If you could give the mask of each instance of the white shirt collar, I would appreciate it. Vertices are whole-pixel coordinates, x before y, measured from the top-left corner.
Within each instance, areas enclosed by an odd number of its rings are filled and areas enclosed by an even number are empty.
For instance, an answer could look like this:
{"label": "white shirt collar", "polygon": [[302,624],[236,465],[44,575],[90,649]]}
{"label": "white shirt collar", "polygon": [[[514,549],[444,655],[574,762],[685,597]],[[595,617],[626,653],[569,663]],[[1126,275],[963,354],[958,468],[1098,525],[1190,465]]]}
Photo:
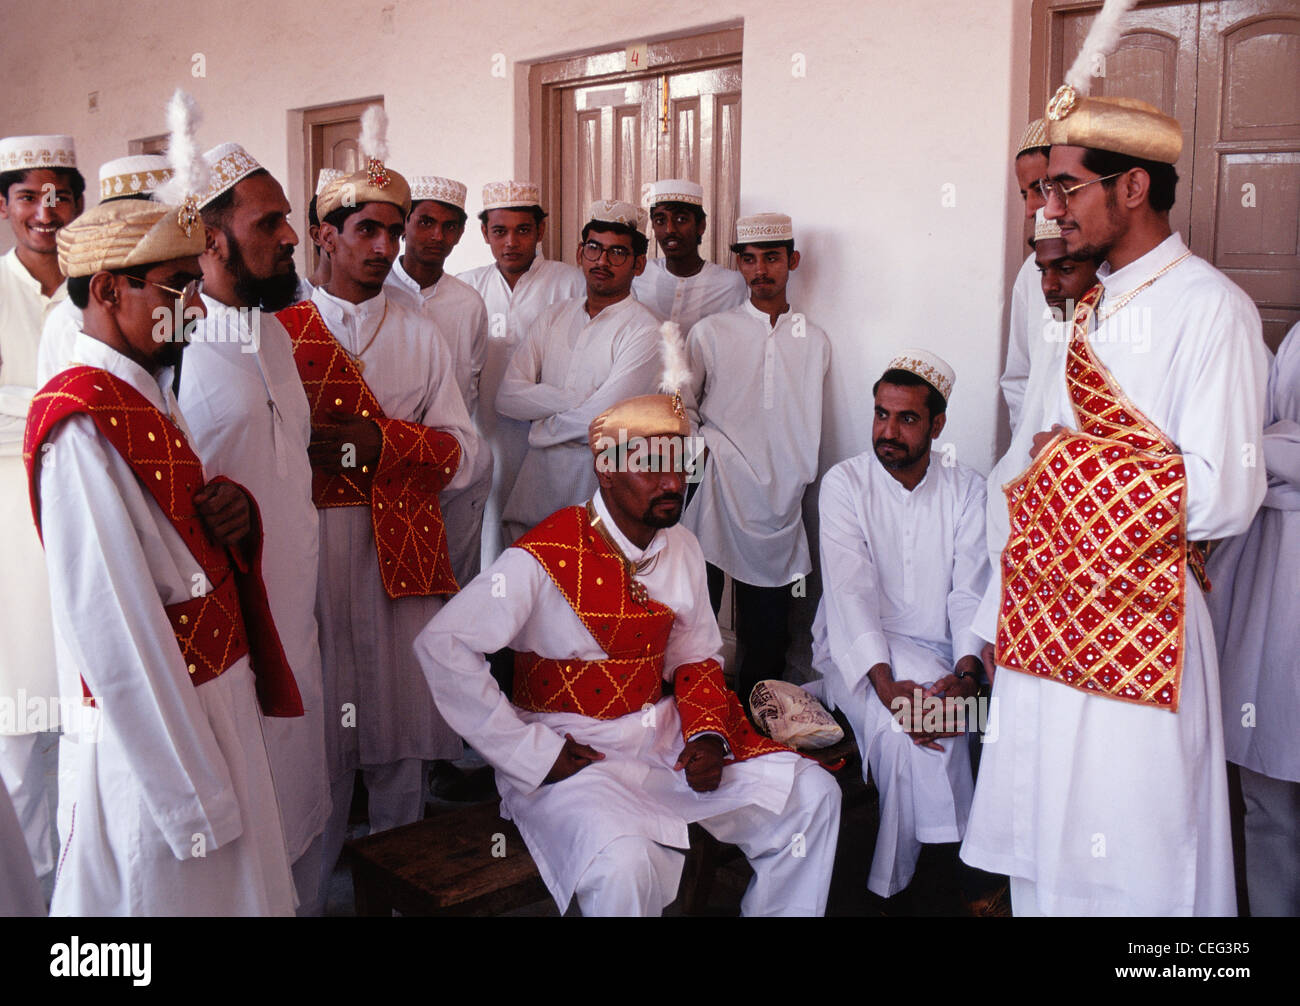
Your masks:
{"label": "white shirt collar", "polygon": [[773,330],[786,320],[792,317],[796,312],[792,303],[786,311],[779,315],[775,324],[772,323],[769,313],[759,309],[755,306],[751,297],[747,297],[744,302],[744,306],[748,314],[755,319],[760,319],[769,330]]}
{"label": "white shirt collar", "polygon": [[174,414],[175,405],[170,388],[172,368],[164,368],[156,378],[138,364],[105,343],[83,332],[78,332],[74,340],[72,352],[72,362],[104,370],[128,384],[147,399],[156,408],[165,413]]}
{"label": "white shirt collar", "polygon": [[593,498],[595,510],[611,539],[615,542],[626,558],[633,562],[638,562],[659,552],[666,546],[667,538],[662,529],[657,530],[649,545],[643,550],[634,545],[622,532],[612,517],[604,500],[602,492],[599,488]]}
{"label": "white shirt collar", "polygon": [[[423,288],[407,273],[402,264],[401,255],[394,262],[392,270],[390,274],[393,279],[421,299],[426,300],[433,296],[441,282],[442,277],[428,288]],[[446,276],[445,270],[442,276]]]}
{"label": "white shirt collar", "polygon": [[18,283],[24,287],[31,295],[38,297],[44,302],[51,304],[59,302],[65,299],[67,295],[66,280],[62,282],[48,298],[44,295],[40,282],[28,270],[17,255],[17,249],[13,248],[2,259]]}
{"label": "white shirt collar", "polygon": [[1167,238],[1142,256],[1118,270],[1111,272],[1109,263],[1103,263],[1096,272],[1106,291],[1122,294],[1148,280],[1156,273],[1188,250],[1180,233],[1175,231]]}
{"label": "white shirt collar", "polygon": [[327,324],[332,326],[342,321],[354,322],[363,325],[376,321],[383,312],[386,302],[383,292],[358,304],[337,297],[331,294],[323,287],[317,287],[313,293],[312,298],[320,310]]}

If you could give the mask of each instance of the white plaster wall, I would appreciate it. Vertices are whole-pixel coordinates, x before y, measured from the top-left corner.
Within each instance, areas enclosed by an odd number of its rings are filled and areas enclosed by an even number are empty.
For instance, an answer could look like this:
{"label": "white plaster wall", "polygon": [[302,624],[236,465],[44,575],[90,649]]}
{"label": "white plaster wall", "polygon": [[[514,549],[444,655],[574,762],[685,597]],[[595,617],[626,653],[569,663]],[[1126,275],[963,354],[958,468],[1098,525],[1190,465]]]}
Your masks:
{"label": "white plaster wall", "polygon": [[[791,297],[833,340],[833,354],[822,455],[823,467],[870,446],[870,385],[895,350],[916,344],[942,354],[959,374],[946,436],[963,462],[986,471],[996,455],[1000,401],[996,381],[1003,354],[1005,293],[1023,244],[1008,155],[1027,118],[1029,0],[763,0],[611,2],[595,7],[569,0],[449,2],[438,0],[377,0],[369,4],[170,0],[44,0],[39,4],[6,3],[0,135],[31,132],[74,133],[83,170],[92,180],[100,161],[127,153],[127,140],[163,132],[163,103],[178,84],[191,90],[204,109],[203,145],[237,139],[284,182],[301,212],[303,197],[294,109],[382,95],[391,118],[391,162],[399,171],[449,175],[469,183],[472,205],[480,183],[527,170],[527,63],[744,19],[741,212],[777,209],[792,213],[804,258]],[[468,233],[448,264],[455,272],[490,261],[478,234]],[[504,79],[490,74],[496,52],[510,62]],[[193,77],[194,54],[203,53],[206,76]],[[793,76],[795,53],[803,54],[807,75]],[[941,204],[946,184],[954,185],[955,206]],[[98,91],[99,111],[86,110],[90,91]]]}

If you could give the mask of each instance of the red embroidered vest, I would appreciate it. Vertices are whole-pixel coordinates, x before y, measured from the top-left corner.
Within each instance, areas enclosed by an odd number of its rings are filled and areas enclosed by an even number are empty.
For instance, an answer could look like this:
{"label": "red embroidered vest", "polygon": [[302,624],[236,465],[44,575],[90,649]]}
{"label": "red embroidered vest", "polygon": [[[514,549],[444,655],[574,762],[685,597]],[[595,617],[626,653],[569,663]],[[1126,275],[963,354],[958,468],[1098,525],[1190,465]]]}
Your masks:
{"label": "red embroidered vest", "polygon": [[[1102,289],[1098,284],[1083,297],[1075,313],[1065,376],[1079,430],[1063,432],[1046,445],[1023,474],[1004,487],[1010,515],[1010,534],[1002,555],[1002,596],[996,643],[998,664],[1110,698],[1177,711],[1185,645],[1185,573],[1190,557],[1185,533],[1187,485],[1183,461],[1176,445],[1127,398],[1087,343],[1088,326]],[[1193,550],[1190,559],[1194,567],[1201,555]]]}
{"label": "red embroidered vest", "polygon": [[337,410],[375,421],[382,434],[382,450],[373,472],[367,465],[332,474],[318,467],[313,470],[313,501],[317,507],[370,506],[382,584],[390,598],[456,593],[458,587],[450,565],[446,533],[437,493],[452,479],[461,461],[461,447],[453,435],[415,423],[388,419],[350,357],[329,330],[315,305],[309,301],[289,307],[276,315],[291,336],[296,365],[310,404],[313,430],[330,425],[329,414]]}
{"label": "red embroidered vest", "polygon": [[32,401],[25,433],[24,450],[34,520],[40,532],[39,457],[43,443],[57,424],[73,414],[89,415],[99,431],[128,464],[186,544],[203,571],[209,590],[184,602],[164,606],[193,684],[197,687],[217,677],[244,655],[249,653],[261,707],[268,716],[303,716],[301,699],[272,618],[261,574],[261,524],[253,498],[254,545],[243,555],[235,555],[210,540],[191,500],[204,483],[202,466],[178,426],[126,382],[105,371],[85,366],[62,371]]}
{"label": "red embroidered vest", "polygon": [[[513,702],[524,709],[549,712],[574,712],[603,720],[622,716],[656,702],[663,694],[664,655],[675,615],[671,609],[649,597],[639,602],[633,595],[633,582],[624,561],[592,525],[585,507],[575,506],[556,511],[511,546],[525,550],[536,559],[608,657],[602,660],[548,659],[532,653],[516,654]],[[710,659],[676,667],[673,686],[685,741],[710,731],[723,735],[737,761],[790,748],[761,736],[749,723],[734,692],[726,687],[718,661]]]}

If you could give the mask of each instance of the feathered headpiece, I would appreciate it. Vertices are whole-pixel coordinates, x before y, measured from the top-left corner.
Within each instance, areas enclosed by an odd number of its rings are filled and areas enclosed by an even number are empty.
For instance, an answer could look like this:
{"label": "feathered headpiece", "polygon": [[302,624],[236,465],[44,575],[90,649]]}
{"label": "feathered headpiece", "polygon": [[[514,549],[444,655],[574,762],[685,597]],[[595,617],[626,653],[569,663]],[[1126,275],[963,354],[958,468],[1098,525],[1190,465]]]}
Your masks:
{"label": "feathered headpiece", "polygon": [[388,145],[387,138],[388,118],[382,106],[372,105],[364,111],[361,121],[361,132],[358,143],[359,151],[371,185],[382,189],[389,184],[390,178],[385,166],[388,155]]}
{"label": "feathered headpiece", "polygon": [[665,321],[660,328],[663,368],[659,390],[664,394],[671,396],[673,410],[680,418],[685,418],[685,412],[682,404],[681,389],[689,385],[692,375],[686,354],[684,341],[680,326],[673,321]]}
{"label": "feathered headpiece", "polygon": [[1135,6],[1137,0],[1105,0],[1104,5],[1094,21],[1076,58],[1065,76],[1065,82],[1057,91],[1048,106],[1047,118],[1058,121],[1071,113],[1079,98],[1088,96],[1094,71],[1105,57],[1113,53],[1119,42],[1124,15]]}
{"label": "feathered headpiece", "polygon": [[197,139],[197,129],[202,117],[195,98],[178,88],[168,103],[166,115],[170,135],[166,154],[172,174],[171,179],[158,189],[154,197],[156,201],[180,206],[177,222],[188,237],[200,218],[199,198],[209,187],[210,169],[201,152]]}

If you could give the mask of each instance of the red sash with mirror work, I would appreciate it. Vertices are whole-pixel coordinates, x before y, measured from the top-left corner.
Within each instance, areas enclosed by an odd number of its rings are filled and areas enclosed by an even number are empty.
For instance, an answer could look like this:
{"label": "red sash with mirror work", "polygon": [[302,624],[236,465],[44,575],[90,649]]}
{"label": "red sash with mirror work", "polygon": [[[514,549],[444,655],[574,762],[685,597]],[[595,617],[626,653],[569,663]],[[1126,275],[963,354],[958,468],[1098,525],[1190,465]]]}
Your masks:
{"label": "red sash with mirror work", "polygon": [[257,504],[248,493],[254,530],[248,545],[235,552],[213,543],[193,506],[193,496],[205,483],[201,463],[178,426],[126,382],[98,368],[79,366],[60,372],[33,399],[25,432],[24,451],[33,516],[40,533],[39,465],[42,445],[57,424],[73,414],[86,414],[130,467],[188,547],[207,581],[201,595],[164,607],[192,682],[197,687],[219,676],[244,655],[249,654],[261,708],[267,716],[302,716],[303,705],[271,614],[261,573],[262,531]]}
{"label": "red sash with mirror work", "polygon": [[1079,431],[1060,432],[1038,454],[1023,474],[1005,486],[1011,532],[1002,554],[1002,590],[995,657],[998,665],[1053,680],[1100,696],[1177,711],[1185,647],[1185,576],[1189,563],[1199,579],[1201,553],[1188,547],[1185,531],[1187,484],[1183,460],[1176,445],[1124,395],[1108,369],[1093,355],[1087,340],[1089,325],[1103,288],[1097,284],[1081,299],[1075,312],[1065,377]]}
{"label": "red sash with mirror work", "polygon": [[[542,712],[572,712],[600,719],[612,719],[641,709],[662,697],[665,651],[675,616],[670,608],[645,595],[638,599],[625,561],[594,527],[585,507],[575,506],[555,512],[513,544],[538,561],[607,657],[599,660],[551,659],[532,653],[516,653],[513,702],[522,708]],[[790,748],[758,735],[746,717],[734,693],[726,687],[718,661],[711,659],[676,667],[673,687],[685,741],[709,731],[723,735],[737,761]]]}
{"label": "red sash with mirror work", "polygon": [[333,474],[318,468],[313,469],[313,501],[317,507],[370,506],[382,584],[390,598],[452,594],[459,589],[450,565],[447,536],[437,495],[458,470],[462,451],[453,435],[415,423],[388,419],[353,361],[329,330],[314,303],[307,301],[287,308],[275,315],[291,336],[296,366],[310,404],[313,430],[329,426],[329,413],[338,410],[375,421],[382,435],[381,454],[373,472],[364,465]]}

